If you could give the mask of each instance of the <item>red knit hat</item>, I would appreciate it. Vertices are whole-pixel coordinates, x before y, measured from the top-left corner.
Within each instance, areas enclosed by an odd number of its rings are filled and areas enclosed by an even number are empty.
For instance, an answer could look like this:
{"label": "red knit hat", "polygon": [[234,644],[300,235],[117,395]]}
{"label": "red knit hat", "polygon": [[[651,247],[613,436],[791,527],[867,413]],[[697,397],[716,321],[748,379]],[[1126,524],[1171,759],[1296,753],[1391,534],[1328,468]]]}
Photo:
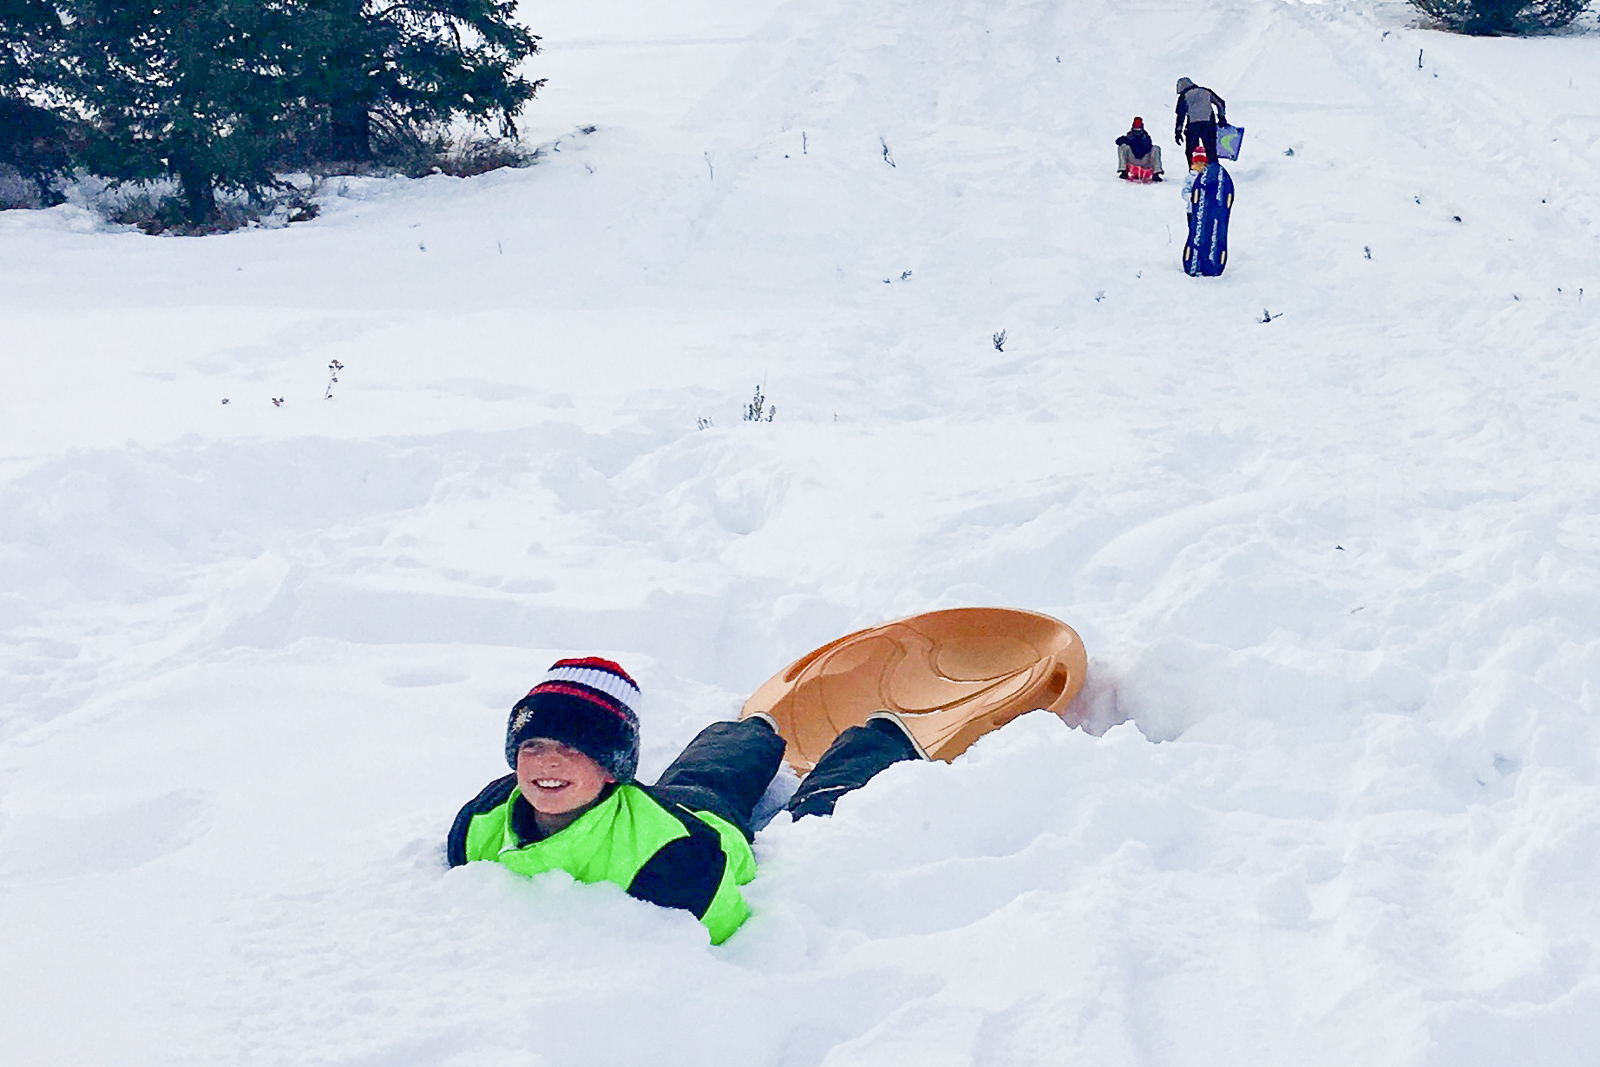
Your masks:
{"label": "red knit hat", "polygon": [[505,753],[508,764],[515,768],[518,748],[526,739],[547,738],[566,744],[592,759],[622,783],[632,779],[637,769],[639,746],[639,723],[634,707],[641,695],[637,684],[616,662],[596,657],[557,660],[541,681],[512,709],[507,728]]}
{"label": "red knit hat", "polygon": [[1144,125],[1142,117],[1135,116],[1132,121],[1132,128],[1137,129],[1142,129]]}

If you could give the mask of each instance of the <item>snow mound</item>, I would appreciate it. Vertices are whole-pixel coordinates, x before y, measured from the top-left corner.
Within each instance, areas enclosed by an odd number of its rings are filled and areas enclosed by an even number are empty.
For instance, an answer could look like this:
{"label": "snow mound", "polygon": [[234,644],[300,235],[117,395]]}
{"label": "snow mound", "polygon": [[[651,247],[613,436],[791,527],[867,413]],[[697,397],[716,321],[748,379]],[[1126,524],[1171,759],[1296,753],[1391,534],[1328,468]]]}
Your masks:
{"label": "snow mound", "polygon": [[[735,3],[548,0],[523,12],[547,47],[524,137],[551,146],[535,166],[465,180],[331,182],[316,221],[199,240],[109,232],[79,207],[0,214],[8,388],[0,397],[0,1027],[17,1062],[47,1064],[960,1064],[1588,1064],[1600,1032],[1599,519],[1595,362],[1600,344],[1600,39],[1592,28],[1534,40],[1462,40],[1416,28],[1407,4],[1233,0]],[[645,777],[789,660],[850,628],[965,603],[1043,610],[1077,627],[1091,652],[1087,731],[1028,714],[951,764],[896,765],[824,820],[775,821],[760,834],[750,924],[716,950],[693,919],[556,876],[527,881],[485,864],[445,871],[440,840],[458,806],[499,773],[505,713],[558,655],[609,654],[642,682]],[[1215,86],[1249,132],[1224,277],[1181,274],[1182,206],[1171,187],[1118,183],[1112,141],[1138,113],[1160,134],[1178,75]],[[771,423],[740,418],[755,385],[778,410]]]}

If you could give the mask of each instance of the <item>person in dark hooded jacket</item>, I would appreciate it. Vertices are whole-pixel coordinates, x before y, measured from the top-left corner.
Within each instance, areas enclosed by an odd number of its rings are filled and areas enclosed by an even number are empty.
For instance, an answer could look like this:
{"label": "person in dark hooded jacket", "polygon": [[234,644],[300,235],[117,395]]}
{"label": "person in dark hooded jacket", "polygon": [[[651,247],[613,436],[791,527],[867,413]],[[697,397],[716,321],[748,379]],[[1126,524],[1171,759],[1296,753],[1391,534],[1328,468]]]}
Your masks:
{"label": "person in dark hooded jacket", "polygon": [[1225,101],[1211,89],[1196,85],[1190,78],[1182,77],[1176,83],[1177,101],[1176,106],[1175,143],[1184,144],[1186,156],[1192,157],[1197,143],[1204,144],[1208,162],[1218,161],[1217,132],[1219,125],[1227,125]]}
{"label": "person in dark hooded jacket", "polygon": [[1154,144],[1141,117],[1135,116],[1129,131],[1115,140],[1118,150],[1118,176],[1127,179],[1131,165],[1141,167],[1152,172],[1155,180],[1162,180],[1162,167],[1159,147]]}

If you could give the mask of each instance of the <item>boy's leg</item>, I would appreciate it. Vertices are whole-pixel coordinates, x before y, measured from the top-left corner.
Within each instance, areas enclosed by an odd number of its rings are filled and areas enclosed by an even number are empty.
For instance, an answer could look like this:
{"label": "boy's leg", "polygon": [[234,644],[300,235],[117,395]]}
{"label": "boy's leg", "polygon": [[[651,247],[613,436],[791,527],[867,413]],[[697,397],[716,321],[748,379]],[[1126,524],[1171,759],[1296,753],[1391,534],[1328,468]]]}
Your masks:
{"label": "boy's leg", "polygon": [[751,718],[737,722],[716,722],[704,728],[662,774],[650,792],[693,809],[711,811],[739,827],[747,837],[752,837],[751,813],[776,773],[786,744],[767,724]]}
{"label": "boy's leg", "polygon": [[1125,175],[1130,164],[1134,162],[1132,150],[1130,146],[1123,144],[1118,144],[1118,168],[1119,174]]}
{"label": "boy's leg", "polygon": [[898,725],[882,720],[875,720],[864,726],[851,727],[841,733],[802,782],[787,806],[793,817],[831,814],[839,798],[864,784],[883,769],[897,762],[924,758]]}

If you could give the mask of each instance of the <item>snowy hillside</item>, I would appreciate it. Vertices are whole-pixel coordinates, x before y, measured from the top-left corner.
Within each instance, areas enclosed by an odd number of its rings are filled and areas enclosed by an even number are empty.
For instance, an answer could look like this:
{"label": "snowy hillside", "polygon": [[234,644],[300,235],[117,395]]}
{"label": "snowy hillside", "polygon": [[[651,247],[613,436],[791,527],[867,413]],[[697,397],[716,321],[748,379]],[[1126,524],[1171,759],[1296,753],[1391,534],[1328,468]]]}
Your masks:
{"label": "snowy hillside", "polygon": [[[0,1042],[8,1065],[937,1065],[1578,1067],[1600,1042],[1600,30],[1538,40],[1468,40],[1417,29],[1406,4],[1269,0],[524,0],[550,84],[523,119],[541,164],[467,180],[334,180],[318,220],[282,230],[168,240],[108,229],[79,205],[0,218]],[[692,918],[552,876],[529,882],[485,863],[445,873],[440,840],[458,806],[499,773],[506,711],[558,654],[614,655],[642,682],[646,776],[787,661],[846,630],[917,611],[972,603],[1027,607],[1069,621],[1089,646],[1091,731],[1028,715],[953,764],[897,765],[825,820],[775,824],[759,836],[752,922],[717,950]],[[1140,113],[1169,152],[1174,79],[1213,85],[1247,132],[1226,275],[1185,277],[1178,187],[1117,182],[1112,141]],[[758,382],[777,412],[770,424],[740,420]]]}

